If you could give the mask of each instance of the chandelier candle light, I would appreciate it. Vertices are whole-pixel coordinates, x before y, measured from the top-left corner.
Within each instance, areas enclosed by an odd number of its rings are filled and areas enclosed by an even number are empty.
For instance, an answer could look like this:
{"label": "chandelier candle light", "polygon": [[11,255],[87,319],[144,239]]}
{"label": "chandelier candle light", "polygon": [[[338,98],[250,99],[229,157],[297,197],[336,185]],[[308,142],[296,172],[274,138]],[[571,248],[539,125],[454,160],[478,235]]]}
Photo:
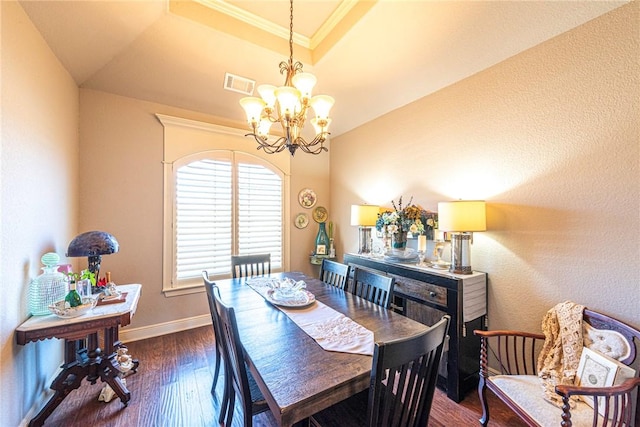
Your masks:
{"label": "chandelier candle light", "polygon": [[451,261],[450,272],[460,274],[472,274],[472,269],[470,259],[470,244],[472,241],[472,232],[479,231],[486,231],[486,210],[484,201],[454,201],[452,202],[442,202],[438,203],[438,208],[439,230],[451,232]]}
{"label": "chandelier candle light", "polygon": [[[318,154],[324,151],[328,151],[324,144],[329,134],[328,127],[331,121],[329,114],[330,110],[334,103],[334,99],[326,95],[311,96],[313,88],[317,81],[316,77],[309,73],[302,72],[302,63],[293,61],[293,0],[290,0],[290,33],[289,44],[290,54],[288,62],[282,61],[279,65],[281,74],[286,74],[284,86],[278,87],[271,85],[260,85],[257,89],[261,97],[246,97],[241,99],[240,103],[247,116],[247,120],[252,132],[244,136],[253,136],[258,144],[258,149],[262,149],[269,154],[278,153],[287,148],[293,157],[298,148],[307,153]],[[310,121],[315,130],[315,137],[308,143],[301,134],[306,120],[309,107],[313,108],[315,115]],[[279,122],[285,135],[270,141],[269,133],[272,123]]]}

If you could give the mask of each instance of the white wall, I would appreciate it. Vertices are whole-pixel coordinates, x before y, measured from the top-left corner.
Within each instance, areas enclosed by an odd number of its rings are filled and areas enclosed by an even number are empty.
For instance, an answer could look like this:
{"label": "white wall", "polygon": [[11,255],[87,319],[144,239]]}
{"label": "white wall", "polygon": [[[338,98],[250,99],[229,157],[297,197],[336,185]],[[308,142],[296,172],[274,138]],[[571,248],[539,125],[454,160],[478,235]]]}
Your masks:
{"label": "white wall", "polygon": [[28,281],[41,273],[40,256],[49,251],[57,252],[63,259],[68,243],[77,232],[78,156],[78,119],[79,113],[78,90],[74,82],[50,50],[17,2],[1,1],[1,76],[2,122],[0,156],[1,169],[0,174],[0,282],[2,286],[2,299],[0,313],[0,426],[17,426],[44,389],[48,389],[52,375],[63,360],[61,341],[51,340],[18,346],[13,331],[28,317],[27,300]]}
{"label": "white wall", "polygon": [[[459,199],[486,199],[488,232],[474,234],[472,267],[489,275],[489,327],[539,331],[544,312],[560,301],[572,300],[640,327],[640,140],[640,35],[639,2],[633,2],[599,18],[335,139],[331,153],[331,203],[341,223],[349,221],[349,204],[365,202],[389,207],[392,199],[415,197],[414,201],[429,209],[437,210],[437,202]],[[356,251],[357,231],[352,229],[339,250]]]}

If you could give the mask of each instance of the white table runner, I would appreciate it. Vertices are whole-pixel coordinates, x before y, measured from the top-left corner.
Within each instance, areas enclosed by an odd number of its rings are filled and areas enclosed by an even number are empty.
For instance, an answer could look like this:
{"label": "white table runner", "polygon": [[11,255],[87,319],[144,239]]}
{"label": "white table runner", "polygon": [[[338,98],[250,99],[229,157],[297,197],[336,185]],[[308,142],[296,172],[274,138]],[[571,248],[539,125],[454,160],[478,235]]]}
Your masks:
{"label": "white table runner", "polygon": [[[289,308],[275,305],[324,349],[328,351],[342,352],[369,355],[373,355],[374,343],[374,333],[370,331],[343,314],[316,300],[316,302],[306,307],[298,308]],[[267,292],[271,289],[269,285],[273,278],[253,278],[246,281],[248,285],[266,299]]]}

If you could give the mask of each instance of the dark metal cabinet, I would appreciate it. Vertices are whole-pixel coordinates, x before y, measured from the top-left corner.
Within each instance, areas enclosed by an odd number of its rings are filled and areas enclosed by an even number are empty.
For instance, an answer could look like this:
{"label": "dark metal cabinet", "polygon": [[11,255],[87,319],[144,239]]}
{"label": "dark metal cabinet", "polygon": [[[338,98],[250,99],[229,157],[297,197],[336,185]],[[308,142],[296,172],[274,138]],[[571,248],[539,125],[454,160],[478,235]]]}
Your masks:
{"label": "dark metal cabinet", "polygon": [[440,270],[408,264],[389,262],[382,259],[346,253],[343,261],[353,267],[369,269],[394,277],[395,281],[393,309],[427,325],[435,324],[445,313],[451,316],[448,345],[445,349],[439,373],[438,386],[447,392],[448,397],[457,402],[461,401],[468,392],[477,387],[479,367],[480,339],[473,334],[473,329],[486,329],[486,303],[487,277],[486,273],[477,272],[467,275],[459,275]]}

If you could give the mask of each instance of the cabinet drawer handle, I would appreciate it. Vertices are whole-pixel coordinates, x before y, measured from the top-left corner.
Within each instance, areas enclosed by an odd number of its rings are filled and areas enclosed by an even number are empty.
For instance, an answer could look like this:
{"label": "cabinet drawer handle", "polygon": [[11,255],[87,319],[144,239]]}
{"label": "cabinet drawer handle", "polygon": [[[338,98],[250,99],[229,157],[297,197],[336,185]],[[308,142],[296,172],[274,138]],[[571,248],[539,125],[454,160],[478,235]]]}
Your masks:
{"label": "cabinet drawer handle", "polygon": [[432,291],[431,290],[429,294],[431,298],[435,298],[437,294],[435,293],[437,292]]}

